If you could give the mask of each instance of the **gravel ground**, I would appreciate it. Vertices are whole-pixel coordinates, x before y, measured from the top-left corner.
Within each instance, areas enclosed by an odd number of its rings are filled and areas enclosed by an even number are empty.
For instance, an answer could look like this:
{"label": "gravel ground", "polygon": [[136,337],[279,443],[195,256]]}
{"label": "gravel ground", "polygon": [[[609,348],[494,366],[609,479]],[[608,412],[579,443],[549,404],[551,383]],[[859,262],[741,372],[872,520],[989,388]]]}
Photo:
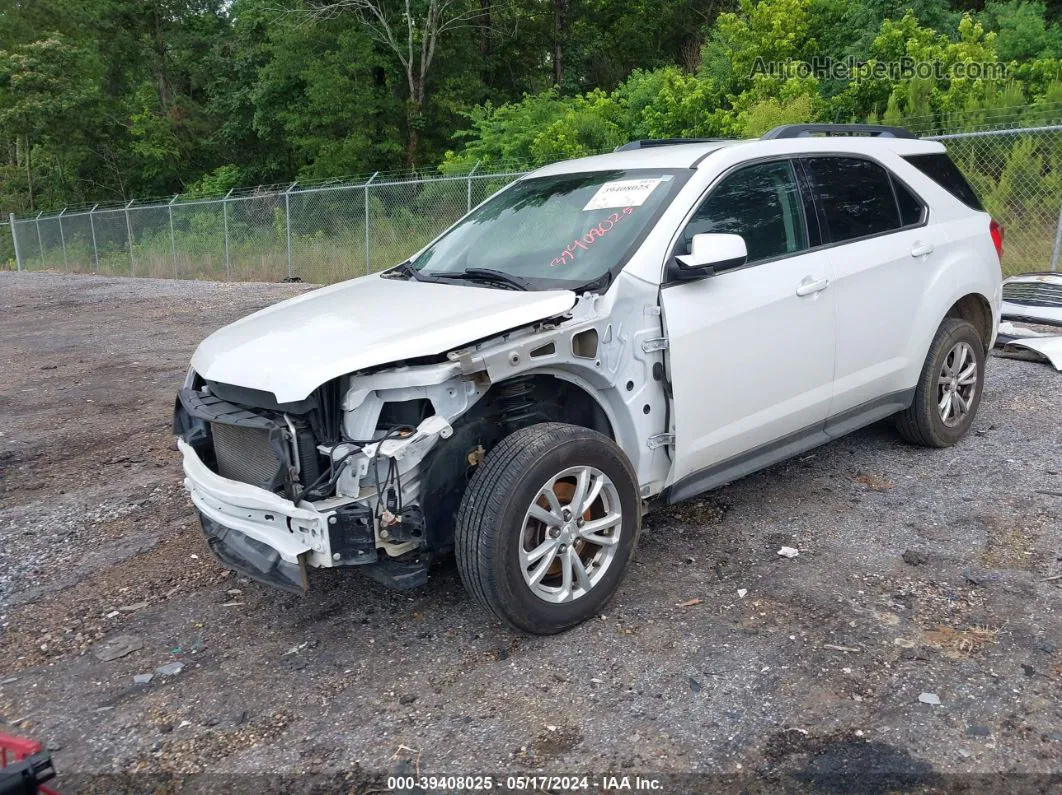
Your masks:
{"label": "gravel ground", "polygon": [[[660,779],[663,792],[728,787],[819,791],[970,790],[1004,786],[1010,792],[1062,789],[1062,431],[1062,375],[1045,365],[992,358],[975,433],[954,449],[934,451],[905,447],[883,423],[695,500],[651,515],[631,571],[606,615],[557,638],[528,638],[503,630],[465,596],[452,565],[443,565],[422,590],[395,594],[354,573],[321,572],[306,598],[271,591],[225,571],[208,553],[184,493],[169,426],[174,395],[196,343],[214,328],[307,287],[299,285],[227,284],[0,273],[0,730],[36,737],[53,749],[63,792],[196,790],[385,791],[390,773],[707,774],[703,778]],[[124,640],[137,649],[107,663],[97,655]],[[801,550],[793,560],[776,554],[782,544]]]}

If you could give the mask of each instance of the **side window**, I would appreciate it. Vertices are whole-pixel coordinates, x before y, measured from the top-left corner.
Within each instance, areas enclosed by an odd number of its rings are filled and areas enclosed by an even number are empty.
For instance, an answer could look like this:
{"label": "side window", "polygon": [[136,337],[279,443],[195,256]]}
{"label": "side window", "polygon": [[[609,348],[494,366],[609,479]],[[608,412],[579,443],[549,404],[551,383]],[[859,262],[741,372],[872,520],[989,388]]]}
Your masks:
{"label": "side window", "polygon": [[726,177],[704,200],[684,230],[684,245],[687,253],[694,234],[704,233],[728,233],[742,235],[748,250],[748,262],[752,263],[804,250],[808,247],[807,234],[801,199],[790,160],[748,166]]}
{"label": "side window", "polygon": [[975,191],[948,155],[944,153],[933,153],[929,154],[909,156],[904,158],[910,163],[951,193],[955,197],[973,209],[980,210],[984,209]]}
{"label": "side window", "polygon": [[899,210],[889,174],[883,167],[862,158],[830,157],[810,157],[806,161],[819,203],[825,214],[828,239],[835,243],[898,229],[901,225]]}
{"label": "side window", "polygon": [[893,184],[903,226],[915,225],[922,222],[925,209],[922,203],[904,184],[893,178]]}

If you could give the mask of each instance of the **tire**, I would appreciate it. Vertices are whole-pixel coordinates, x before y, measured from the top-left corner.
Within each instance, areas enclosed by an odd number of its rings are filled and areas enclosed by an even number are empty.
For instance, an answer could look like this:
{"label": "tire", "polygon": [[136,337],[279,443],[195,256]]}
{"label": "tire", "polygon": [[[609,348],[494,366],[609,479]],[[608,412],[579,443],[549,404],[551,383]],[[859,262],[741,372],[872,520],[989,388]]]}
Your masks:
{"label": "tire", "polygon": [[[985,365],[985,354],[980,336],[974,326],[963,320],[946,317],[937,331],[929,350],[915,392],[913,403],[909,408],[897,415],[897,428],[902,438],[912,444],[929,447],[942,448],[952,446],[965,436],[972,424],[980,403],[983,388]],[[945,404],[945,395],[949,395],[950,406]],[[974,373],[968,374],[971,364],[975,367]]]}
{"label": "tire", "polygon": [[[549,635],[566,630],[596,615],[616,591],[635,548],[641,522],[637,478],[626,456],[614,442],[596,431],[563,423],[542,423],[519,430],[501,440],[471,478],[458,511],[455,533],[455,553],[460,577],[473,598],[513,628],[530,634]],[[586,485],[581,515],[571,509],[583,481]]]}

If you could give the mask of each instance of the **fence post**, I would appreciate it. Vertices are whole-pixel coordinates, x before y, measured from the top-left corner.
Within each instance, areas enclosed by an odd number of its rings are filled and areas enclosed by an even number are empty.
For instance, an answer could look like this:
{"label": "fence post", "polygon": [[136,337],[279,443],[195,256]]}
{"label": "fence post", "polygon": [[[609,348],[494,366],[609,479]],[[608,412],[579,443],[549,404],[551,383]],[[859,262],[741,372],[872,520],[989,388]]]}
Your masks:
{"label": "fence post", "polygon": [[369,192],[369,186],[378,175],[378,170],[369,179],[364,186],[364,212],[365,234],[365,273],[367,276],[370,272],[370,215]]}
{"label": "fence post", "polygon": [[466,213],[471,211],[472,207],[472,178],[481,161],[477,160],[476,164],[472,168],[467,176],[467,206]]}
{"label": "fence post", "polygon": [[287,270],[289,278],[293,277],[292,246],[291,237],[290,192],[297,186],[297,181],[291,184],[284,194],[285,204],[286,228],[287,262]]}
{"label": "fence post", "polygon": [[43,243],[40,231],[39,220],[44,211],[39,211],[35,219],[35,223],[38,240],[41,263],[41,267],[44,268],[44,254]]}
{"label": "fence post", "polygon": [[64,262],[64,269],[68,269],[67,250],[65,240],[65,235],[62,223],[62,217],[67,208],[64,208],[57,217],[58,219]]}
{"label": "fence post", "polygon": [[1060,247],[1062,247],[1062,205],[1060,207],[1051,262],[1051,272],[1057,272],[1060,253]]}
{"label": "fence post", "polygon": [[90,227],[93,246],[94,260],[97,273],[99,269],[99,262],[97,240],[93,214],[98,206],[98,203],[89,210]]}
{"label": "fence post", "polygon": [[129,203],[124,206],[124,211],[127,229],[127,242],[128,242],[131,267],[130,275],[135,277],[135,260],[133,248],[134,246],[133,236],[129,212],[129,209],[136,199],[131,199]]}
{"label": "fence post", "polygon": [[169,227],[171,240],[171,250],[173,262],[174,276],[175,279],[179,278],[178,273],[177,259],[175,243],[175,238],[172,208],[173,203],[177,200],[180,194],[178,192],[170,201],[167,206],[168,212]]}
{"label": "fence post", "polygon": [[222,200],[223,210],[224,245],[225,257],[225,271],[227,280],[231,279],[230,268],[230,256],[227,202],[232,193],[235,188],[231,188]]}
{"label": "fence post", "polygon": [[22,271],[22,261],[15,224],[15,217],[14,213],[10,213],[9,218],[12,240],[16,258],[16,265],[18,273]]}

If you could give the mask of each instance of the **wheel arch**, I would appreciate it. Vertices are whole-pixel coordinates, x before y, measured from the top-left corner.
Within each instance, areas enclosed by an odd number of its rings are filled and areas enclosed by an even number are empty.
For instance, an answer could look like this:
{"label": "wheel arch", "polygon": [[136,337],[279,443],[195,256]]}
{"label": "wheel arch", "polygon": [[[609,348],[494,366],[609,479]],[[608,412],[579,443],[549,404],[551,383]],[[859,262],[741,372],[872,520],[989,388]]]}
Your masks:
{"label": "wheel arch", "polygon": [[960,319],[971,323],[977,331],[986,353],[990,350],[995,329],[993,312],[990,301],[983,295],[977,292],[972,292],[964,295],[953,303],[946,313],[945,317]]}
{"label": "wheel arch", "polygon": [[483,457],[506,437],[529,426],[547,422],[558,422],[597,431],[622,447],[622,441],[618,438],[616,413],[608,403],[600,399],[591,384],[577,375],[557,368],[539,368],[493,382],[480,399],[464,414],[453,422],[453,435],[435,447],[425,460],[423,499],[422,504],[428,516],[428,544],[434,549],[441,550],[449,547],[453,540],[453,518],[467,484]]}

